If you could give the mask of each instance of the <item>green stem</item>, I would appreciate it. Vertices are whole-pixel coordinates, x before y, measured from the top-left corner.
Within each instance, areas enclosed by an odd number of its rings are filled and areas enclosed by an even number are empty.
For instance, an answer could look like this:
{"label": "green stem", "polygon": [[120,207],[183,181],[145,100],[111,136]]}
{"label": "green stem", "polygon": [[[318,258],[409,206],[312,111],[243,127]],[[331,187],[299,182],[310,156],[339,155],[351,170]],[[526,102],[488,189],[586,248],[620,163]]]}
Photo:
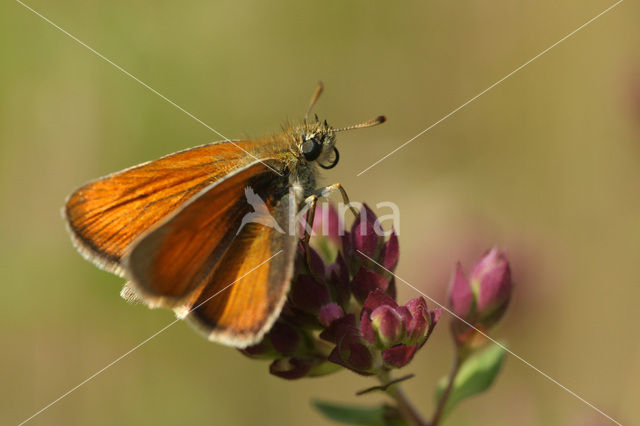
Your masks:
{"label": "green stem", "polygon": [[457,351],[456,353],[453,366],[449,375],[447,386],[444,391],[439,401],[435,412],[432,418],[430,425],[433,426],[438,426],[444,414],[444,410],[452,389],[462,361],[462,357]]}
{"label": "green stem", "polygon": [[[388,395],[396,401],[397,407],[396,407],[402,416],[410,425],[417,426],[432,426],[428,422],[423,419],[418,411],[413,406],[397,384],[395,384],[388,387],[385,391]],[[378,378],[383,386],[387,384],[392,380],[388,371],[382,371],[378,374]]]}

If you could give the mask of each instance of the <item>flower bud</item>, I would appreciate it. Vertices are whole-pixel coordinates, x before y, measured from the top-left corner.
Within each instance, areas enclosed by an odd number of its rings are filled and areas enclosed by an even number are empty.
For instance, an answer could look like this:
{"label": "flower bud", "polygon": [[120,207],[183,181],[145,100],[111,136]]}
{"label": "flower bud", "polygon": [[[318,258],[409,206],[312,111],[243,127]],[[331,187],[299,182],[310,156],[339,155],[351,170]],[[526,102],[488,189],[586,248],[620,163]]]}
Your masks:
{"label": "flower bud", "polygon": [[273,361],[269,368],[271,374],[284,379],[292,380],[301,378],[306,376],[314,365],[313,360],[290,357],[285,357]]}
{"label": "flower bud", "polygon": [[376,290],[369,295],[364,304],[361,316],[360,333],[365,341],[371,345],[382,349],[382,358],[386,366],[390,368],[399,368],[409,363],[417,350],[425,343],[440,317],[441,310],[429,310],[425,300],[421,298],[412,299],[403,306],[399,306],[389,295],[380,290]]}
{"label": "flower bud", "polygon": [[393,271],[397,265],[399,257],[399,244],[397,236],[393,230],[388,240],[383,246],[381,254],[381,262],[384,267],[385,268],[390,271]]}
{"label": "flower bud", "polygon": [[357,333],[347,333],[337,344],[330,354],[328,360],[332,362],[343,366],[359,374],[366,375],[374,374],[371,370],[373,366],[373,359],[372,352]]}
{"label": "flower bud", "polygon": [[455,274],[450,287],[449,304],[453,312],[458,316],[464,318],[469,317],[472,312],[472,308],[474,308],[474,298],[468,281],[463,272],[462,267],[459,262],[456,266]]}
{"label": "flower bud", "polygon": [[432,322],[434,323],[432,316],[427,307],[426,301],[421,297],[410,300],[406,305],[405,305],[411,316],[407,324],[407,342],[411,344],[418,344],[422,345],[426,339],[431,329]]}
{"label": "flower bud", "polygon": [[512,286],[510,270],[509,264],[504,253],[500,253],[496,248],[493,248],[479,261],[472,272],[470,280],[471,288],[476,298],[476,308],[480,318],[493,324],[499,320],[503,314],[510,299]]}
{"label": "flower bud", "polygon": [[239,350],[241,353],[250,358],[257,359],[272,359],[276,358],[280,356],[275,350],[268,339],[264,338],[263,340],[256,344]]}
{"label": "flower bud", "polygon": [[279,319],[261,341],[256,344],[240,350],[241,353],[251,358],[260,359],[275,359],[283,356],[292,354],[298,350],[302,345],[302,337],[299,330],[295,327]]}
{"label": "flower bud", "polygon": [[329,277],[327,284],[332,295],[333,300],[338,304],[344,308],[348,307],[349,302],[351,295],[349,288],[349,272],[348,267],[341,254],[339,252],[334,263],[328,266],[327,270]]}
{"label": "flower bud", "polygon": [[336,320],[335,320],[324,330],[320,333],[319,337],[329,342],[336,344],[341,340],[343,336],[349,333],[352,333],[355,328],[356,319],[354,314],[348,314]]}
{"label": "flower bud", "polygon": [[338,305],[334,303],[330,303],[320,308],[318,315],[319,323],[324,327],[329,327],[334,321],[344,317],[345,313],[343,309]]}
{"label": "flower bud", "polygon": [[318,250],[323,259],[327,262],[333,262],[342,244],[342,236],[344,233],[344,226],[334,206],[327,203],[317,204],[313,225],[313,230],[310,243]]}
{"label": "flower bud", "polygon": [[387,290],[389,283],[385,277],[363,266],[361,266],[351,282],[350,287],[353,294],[360,303],[364,302],[371,293],[377,290],[381,290],[383,291]]}
{"label": "flower bud", "polygon": [[373,354],[371,349],[367,346],[367,342],[363,339],[355,325],[356,320],[354,314],[348,314],[340,318],[333,321],[330,326],[320,333],[321,338],[336,345],[330,354],[327,359],[333,363],[347,368],[360,374],[367,375],[372,374],[373,362]]}
{"label": "flower bud", "polygon": [[412,359],[418,349],[417,345],[410,346],[404,345],[399,345],[387,349],[382,352],[382,358],[384,362],[387,367],[400,368],[408,364]]}
{"label": "flower bud", "polygon": [[[500,320],[507,307],[511,296],[512,286],[509,263],[504,253],[501,253],[494,247],[480,259],[475,266],[469,280],[465,276],[462,268],[458,263],[450,289],[449,300],[450,307],[456,315],[477,328],[487,330]],[[474,344],[476,334],[472,328],[460,321],[453,321],[452,328],[455,337],[459,344]]]}
{"label": "flower bud", "polygon": [[390,347],[399,342],[404,336],[405,328],[405,324],[402,317],[400,315],[394,308],[388,305],[384,305],[377,308],[370,314],[370,318],[372,327],[376,332],[379,340],[383,347]]}
{"label": "flower bud", "polygon": [[375,229],[375,225],[377,218],[371,209],[364,203],[359,215],[354,222],[350,232],[351,242],[351,248],[356,252],[361,252],[370,257],[375,257],[377,254],[380,241],[380,237]]}
{"label": "flower bud", "polygon": [[298,331],[292,326],[281,321],[277,321],[268,334],[268,337],[273,347],[278,353],[286,355],[295,352],[301,341],[301,337]]}
{"label": "flower bud", "polygon": [[[389,347],[388,343],[391,339],[384,339],[379,334],[379,330],[384,316],[388,317],[385,322],[384,327],[388,329],[386,334],[390,337],[396,333],[396,319],[381,310],[388,309],[395,310],[398,306],[394,299],[379,288],[369,294],[364,303],[361,313],[359,330],[364,339],[369,345],[374,346]],[[377,324],[374,326],[372,319],[373,312],[376,312]],[[399,318],[401,324],[404,321],[398,312],[394,312]]]}
{"label": "flower bud", "polygon": [[309,252],[309,262],[307,262],[307,258],[306,254],[307,246],[301,242],[299,243],[298,258],[297,260],[298,266],[297,270],[304,271],[311,273],[320,278],[325,278],[325,265],[323,260],[319,253],[311,246],[308,246]]}
{"label": "flower bud", "polygon": [[326,285],[319,283],[312,275],[300,274],[296,280],[291,291],[290,300],[295,307],[305,312],[315,314],[319,311],[322,306],[330,302],[329,290]]}

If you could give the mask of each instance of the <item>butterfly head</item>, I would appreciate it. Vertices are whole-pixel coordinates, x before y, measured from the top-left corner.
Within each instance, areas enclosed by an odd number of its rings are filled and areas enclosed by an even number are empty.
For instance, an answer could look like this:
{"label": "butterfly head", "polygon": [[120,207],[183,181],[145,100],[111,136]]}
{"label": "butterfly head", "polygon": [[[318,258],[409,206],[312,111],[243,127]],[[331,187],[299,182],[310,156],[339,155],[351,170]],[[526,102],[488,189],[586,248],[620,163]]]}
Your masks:
{"label": "butterfly head", "polygon": [[329,126],[326,120],[321,122],[316,115],[314,122],[309,122],[305,119],[304,123],[298,129],[299,138],[298,149],[300,155],[308,162],[316,161],[322,168],[329,169],[334,167],[339,162],[339,153],[335,145],[336,141],[336,133],[342,131],[360,128],[371,127],[382,123],[387,120],[384,116],[380,116],[368,121],[347,127],[336,129]]}
{"label": "butterfly head", "polygon": [[339,160],[339,153],[335,145],[336,139],[335,133],[343,131],[374,126],[383,123],[387,119],[383,116],[379,116],[371,120],[347,127],[336,129],[329,126],[326,120],[322,121],[315,115],[315,120],[310,120],[309,117],[311,111],[323,90],[323,86],[320,82],[312,97],[306,112],[304,121],[294,131],[297,142],[298,157],[303,159],[308,162],[317,162],[320,167],[327,169],[335,167]]}
{"label": "butterfly head", "polygon": [[306,121],[301,125],[298,132],[299,138],[297,147],[301,157],[308,162],[317,162],[322,167],[328,169],[334,167],[337,163],[339,159],[339,154],[335,145],[336,138],[333,129],[327,124],[326,120],[322,122],[316,117],[316,121],[310,123]]}

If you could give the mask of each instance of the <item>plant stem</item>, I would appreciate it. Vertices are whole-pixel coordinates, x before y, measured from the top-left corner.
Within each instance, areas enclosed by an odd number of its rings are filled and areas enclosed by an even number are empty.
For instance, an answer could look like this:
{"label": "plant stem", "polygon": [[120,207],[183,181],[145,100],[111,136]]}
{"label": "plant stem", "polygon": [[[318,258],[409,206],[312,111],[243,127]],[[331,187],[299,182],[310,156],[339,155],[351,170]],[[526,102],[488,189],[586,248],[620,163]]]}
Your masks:
{"label": "plant stem", "polygon": [[435,412],[432,418],[430,425],[433,426],[437,426],[442,419],[444,413],[444,409],[448,400],[461,364],[462,362],[462,358],[460,354],[456,351],[456,353],[451,371],[449,375],[447,386],[444,391],[439,401]]}
{"label": "plant stem", "polygon": [[[410,424],[414,426],[432,426],[428,422],[423,419],[418,411],[413,406],[397,384],[395,384],[388,387],[385,391],[388,395],[396,401],[398,410],[404,419]],[[387,384],[392,380],[388,371],[383,371],[378,374],[378,378],[383,386]]]}

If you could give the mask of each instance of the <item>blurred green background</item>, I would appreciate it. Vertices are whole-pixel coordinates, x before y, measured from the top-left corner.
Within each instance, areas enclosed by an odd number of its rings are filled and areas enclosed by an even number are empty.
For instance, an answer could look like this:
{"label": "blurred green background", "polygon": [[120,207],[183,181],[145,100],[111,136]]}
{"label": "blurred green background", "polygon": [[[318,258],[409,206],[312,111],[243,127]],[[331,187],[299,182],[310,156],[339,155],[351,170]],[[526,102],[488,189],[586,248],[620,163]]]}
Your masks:
{"label": "blurred green background", "polygon": [[[399,275],[433,297],[444,301],[451,268],[458,259],[467,266],[494,243],[509,252],[518,286],[505,320],[493,334],[540,369],[623,423],[639,423],[640,346],[638,324],[640,229],[640,35],[638,3],[627,1],[363,175],[356,174],[612,4],[608,1],[412,1],[403,3],[243,1],[52,1],[32,0],[28,4],[228,137],[258,136],[278,129],[285,118],[300,119],[318,79],[327,87],[316,111],[337,127],[385,113],[389,122],[377,128],[340,135],[342,162],[325,176],[325,183],[342,182],[353,199],[367,202],[394,201],[401,208]],[[59,213],[67,194],[85,181],[180,149],[220,138],[14,1],[0,5],[0,262],[2,305],[0,312],[0,424],[14,424],[23,420],[172,321],[173,313],[128,305],[118,295],[123,280],[99,270],[81,258],[72,247]],[[345,371],[325,378],[288,382],[269,376],[266,363],[247,359],[234,350],[207,342],[182,322],[157,337],[34,419],[32,424],[238,424],[321,425],[327,422],[310,408],[310,398],[368,403],[379,400],[375,396],[356,398],[353,393],[373,382]],[[491,392],[463,403],[447,422],[452,425],[610,424],[606,419],[511,356]],[[405,370],[417,374],[404,388],[425,414],[432,412],[433,385],[448,369],[452,353],[446,317],[427,346]],[[400,283],[401,301],[417,295]]]}

